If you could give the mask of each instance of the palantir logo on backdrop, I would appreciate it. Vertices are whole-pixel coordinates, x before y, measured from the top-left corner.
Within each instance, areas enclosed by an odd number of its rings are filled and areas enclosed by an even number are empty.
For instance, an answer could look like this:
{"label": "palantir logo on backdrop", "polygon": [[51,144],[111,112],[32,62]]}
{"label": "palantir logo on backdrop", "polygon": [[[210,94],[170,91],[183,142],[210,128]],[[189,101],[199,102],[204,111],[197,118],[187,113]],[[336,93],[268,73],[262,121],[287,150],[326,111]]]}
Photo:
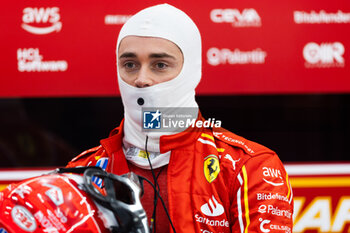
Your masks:
{"label": "palantir logo on backdrop", "polygon": [[43,55],[40,54],[39,49],[40,48],[20,48],[17,50],[18,70],[20,72],[62,72],[67,70],[68,66],[68,65],[67,61],[63,60],[49,61],[43,61]]}
{"label": "palantir logo on backdrop", "polygon": [[60,31],[62,27],[62,22],[60,22],[61,17],[60,16],[58,7],[51,7],[43,8],[45,7],[38,8],[34,8],[28,7],[23,10],[22,24],[22,28],[28,32],[32,33],[33,34],[42,35]]}
{"label": "palantir logo on backdrop", "polygon": [[238,9],[214,9],[210,12],[210,16],[211,20],[215,23],[231,23],[233,27],[261,27],[261,19],[259,15],[256,10],[252,8],[247,8],[249,9],[243,9],[241,13]]}
{"label": "palantir logo on backdrop", "polygon": [[201,120],[197,120],[198,114],[198,108],[192,108],[186,107],[184,108],[142,108],[142,121],[143,125],[142,130],[146,132],[156,131],[159,132],[180,132],[188,128],[217,128],[221,127],[221,121],[214,118],[209,118],[203,121]]}
{"label": "palantir logo on backdrop", "polygon": [[238,65],[249,64],[264,64],[266,59],[267,53],[259,48],[249,51],[242,51],[237,48],[232,51],[230,49],[226,48],[221,49],[213,47],[214,48],[210,48],[207,52],[207,60],[210,65],[215,66],[222,64]]}
{"label": "palantir logo on backdrop", "polygon": [[324,43],[318,44],[314,42],[310,42],[304,46],[303,51],[303,56],[305,60],[305,68],[322,68],[341,67],[345,67],[345,61],[343,57],[345,50],[344,46],[341,42],[336,42]]}
{"label": "palantir logo on backdrop", "polygon": [[350,23],[350,13],[346,13],[339,10],[335,13],[328,13],[323,10],[319,12],[311,11],[310,13],[302,11],[294,11],[294,22],[297,24],[324,24],[337,23],[341,24],[342,23],[347,24],[345,23]]}

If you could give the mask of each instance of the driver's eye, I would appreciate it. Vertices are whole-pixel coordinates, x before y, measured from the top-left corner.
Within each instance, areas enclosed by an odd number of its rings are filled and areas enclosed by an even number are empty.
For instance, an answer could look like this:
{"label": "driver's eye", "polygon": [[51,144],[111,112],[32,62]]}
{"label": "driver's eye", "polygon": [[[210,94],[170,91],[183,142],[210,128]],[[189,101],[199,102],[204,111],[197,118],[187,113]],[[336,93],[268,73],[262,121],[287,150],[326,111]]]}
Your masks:
{"label": "driver's eye", "polygon": [[135,64],[131,62],[127,62],[127,64],[126,62],[124,66],[129,69],[135,68]]}
{"label": "driver's eye", "polygon": [[165,69],[167,66],[168,65],[162,62],[160,62],[156,64],[156,67],[159,69]]}

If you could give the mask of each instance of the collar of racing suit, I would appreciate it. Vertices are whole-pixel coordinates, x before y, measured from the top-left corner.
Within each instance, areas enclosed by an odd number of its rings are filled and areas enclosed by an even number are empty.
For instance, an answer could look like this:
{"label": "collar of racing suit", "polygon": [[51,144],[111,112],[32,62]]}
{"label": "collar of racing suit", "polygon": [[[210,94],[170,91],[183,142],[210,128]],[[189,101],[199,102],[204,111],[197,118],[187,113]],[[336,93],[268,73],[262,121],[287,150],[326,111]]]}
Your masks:
{"label": "collar of racing suit", "polygon": [[[192,128],[190,127],[184,131],[176,134],[170,135],[164,135],[160,137],[160,153],[166,153],[176,148],[187,145],[194,142],[199,136],[202,132],[202,129],[198,128]],[[122,147],[122,139],[124,135],[123,129],[124,123],[124,118],[118,127],[114,129],[110,132],[109,138],[103,139],[101,141],[101,145],[109,145],[104,148],[108,148],[112,151],[107,151],[110,153]],[[197,121],[205,121],[199,110]],[[188,135],[189,133],[193,134],[190,138]]]}

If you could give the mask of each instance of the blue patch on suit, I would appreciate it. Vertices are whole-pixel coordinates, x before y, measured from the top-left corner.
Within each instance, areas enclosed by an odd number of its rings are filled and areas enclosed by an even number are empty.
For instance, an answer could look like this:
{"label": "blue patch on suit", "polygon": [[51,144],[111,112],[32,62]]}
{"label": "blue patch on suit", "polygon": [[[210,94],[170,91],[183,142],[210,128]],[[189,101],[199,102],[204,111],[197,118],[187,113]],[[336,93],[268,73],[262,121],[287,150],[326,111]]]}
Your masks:
{"label": "blue patch on suit", "polygon": [[[101,158],[97,161],[96,166],[97,167],[99,167],[103,169],[104,170],[106,170],[108,164],[108,160],[110,159],[106,158]],[[93,177],[92,180],[98,187],[102,188],[102,179],[97,177]]]}

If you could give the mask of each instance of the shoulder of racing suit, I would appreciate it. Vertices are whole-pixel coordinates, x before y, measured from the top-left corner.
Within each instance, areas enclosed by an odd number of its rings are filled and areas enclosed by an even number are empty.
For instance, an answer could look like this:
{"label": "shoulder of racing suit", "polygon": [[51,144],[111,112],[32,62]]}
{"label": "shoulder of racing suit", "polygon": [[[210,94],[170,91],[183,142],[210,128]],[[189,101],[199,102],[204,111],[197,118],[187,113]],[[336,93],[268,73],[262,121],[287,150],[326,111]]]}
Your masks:
{"label": "shoulder of racing suit", "polygon": [[[258,143],[249,140],[235,134],[225,129],[221,128],[212,129],[213,139],[215,139],[215,143],[217,148],[223,173],[228,177],[233,177],[237,178],[238,173],[242,171],[242,169],[248,169],[251,174],[260,171],[259,174],[268,168],[274,169],[280,171],[282,176],[286,177],[287,175],[285,170],[283,164],[276,153],[272,150]],[[231,185],[234,185],[235,179],[228,178],[232,180]]]}
{"label": "shoulder of racing suit", "polygon": [[201,145],[201,149],[199,149],[203,155],[204,161],[213,159],[209,157],[215,157],[220,165],[220,169],[223,174],[224,179],[226,179],[225,183],[228,184],[228,187],[234,185],[236,179],[238,174],[246,164],[249,168],[262,170],[267,165],[280,169],[282,173],[286,173],[284,171],[283,165],[278,156],[274,151],[262,145],[244,138],[222,128],[213,128],[210,130],[206,130],[201,133],[197,141],[199,141]]}
{"label": "shoulder of racing suit", "polygon": [[86,150],[75,157],[68,163],[67,167],[87,166],[95,166],[100,158],[105,157],[105,151],[101,145]]}
{"label": "shoulder of racing suit", "polygon": [[223,128],[214,128],[213,130],[213,134],[215,138],[232,146],[238,148],[242,149],[245,153],[251,156],[255,156],[263,154],[274,154],[276,153],[272,150],[258,143],[248,140],[229,131]]}

